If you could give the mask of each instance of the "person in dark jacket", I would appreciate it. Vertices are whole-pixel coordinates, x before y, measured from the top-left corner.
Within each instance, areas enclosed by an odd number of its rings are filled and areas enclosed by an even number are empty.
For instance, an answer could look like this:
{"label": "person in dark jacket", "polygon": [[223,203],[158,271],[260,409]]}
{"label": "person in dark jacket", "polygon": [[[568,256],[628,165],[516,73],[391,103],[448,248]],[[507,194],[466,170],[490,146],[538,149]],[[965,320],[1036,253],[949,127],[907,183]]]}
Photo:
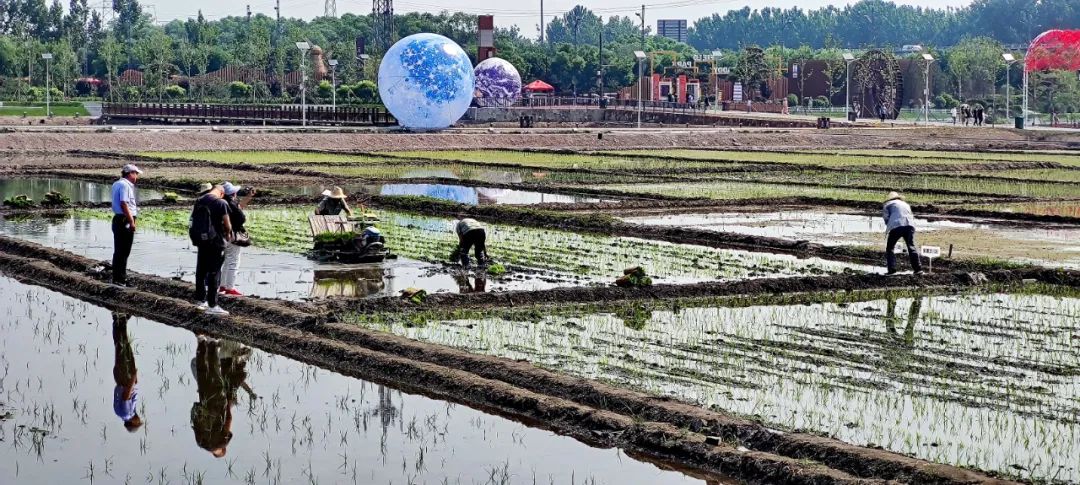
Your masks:
{"label": "person in dark jacket", "polygon": [[224,188],[220,185],[202,184],[200,196],[196,201],[192,213],[189,234],[198,251],[195,275],[195,300],[199,302],[199,308],[210,314],[223,316],[230,314],[217,305],[219,282],[226,244],[233,240],[233,229],[230,221],[228,204],[224,199]]}
{"label": "person in dark jacket", "polygon": [[883,218],[886,224],[887,238],[886,252],[887,274],[896,274],[896,263],[894,249],[897,242],[902,238],[906,245],[911,266],[915,274],[922,274],[918,250],[914,244],[914,217],[910,207],[897,192],[890,192],[883,208]]}
{"label": "person in dark jacket", "polygon": [[344,211],[351,218],[352,212],[347,203],[345,193],[341,187],[334,187],[330,194],[321,201],[316,211],[316,215],[324,215],[335,216]]}

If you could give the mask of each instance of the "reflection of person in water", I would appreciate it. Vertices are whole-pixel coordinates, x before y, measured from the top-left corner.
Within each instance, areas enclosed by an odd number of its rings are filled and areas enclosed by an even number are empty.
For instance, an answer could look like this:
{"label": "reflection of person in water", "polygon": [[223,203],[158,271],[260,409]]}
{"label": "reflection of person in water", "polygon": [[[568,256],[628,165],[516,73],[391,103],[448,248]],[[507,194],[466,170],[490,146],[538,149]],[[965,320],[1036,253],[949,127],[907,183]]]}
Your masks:
{"label": "reflection of person in water", "polygon": [[[903,341],[906,346],[912,346],[914,343],[914,329],[921,311],[923,300],[922,296],[913,299],[912,303],[908,310],[907,321],[903,336]],[[895,323],[897,322],[896,313],[896,302],[895,297],[891,296],[887,300],[887,305],[885,321],[886,323],[886,330],[890,333],[896,335]]]}
{"label": "reflection of person in water", "polygon": [[113,320],[112,332],[115,354],[113,373],[115,384],[113,396],[113,408],[117,416],[122,419],[125,427],[129,432],[134,432],[142,426],[143,422],[137,412],[138,396],[138,381],[136,364],[134,355],[127,329],[127,323],[130,316],[114,312],[112,316]]}
{"label": "reflection of person in water", "polygon": [[480,274],[471,279],[466,273],[455,273],[453,276],[459,288],[460,293],[464,294],[473,293],[482,293],[486,292],[486,275]]}
{"label": "reflection of person in water", "polygon": [[219,458],[225,456],[227,446],[233,435],[231,431],[232,419],[232,408],[237,402],[237,390],[242,387],[254,398],[254,393],[246,383],[247,374],[245,367],[251,349],[235,342],[214,339],[199,335],[196,356],[192,362],[192,369],[197,381],[199,400],[193,404],[191,411],[191,421],[197,445]]}

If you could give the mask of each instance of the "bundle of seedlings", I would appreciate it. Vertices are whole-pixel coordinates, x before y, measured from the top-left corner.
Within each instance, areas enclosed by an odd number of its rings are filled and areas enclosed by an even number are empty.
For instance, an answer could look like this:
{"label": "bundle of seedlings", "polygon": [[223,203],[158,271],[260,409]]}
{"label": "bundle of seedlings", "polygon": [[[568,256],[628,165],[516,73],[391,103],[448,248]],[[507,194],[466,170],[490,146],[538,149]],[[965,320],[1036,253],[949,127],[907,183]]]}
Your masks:
{"label": "bundle of seedlings", "polygon": [[624,275],[616,280],[615,284],[620,287],[630,288],[635,287],[646,287],[652,285],[652,278],[647,275],[641,266],[624,269]]}
{"label": "bundle of seedlings", "polygon": [[3,201],[3,206],[15,209],[24,209],[33,207],[34,205],[33,199],[24,194],[9,197]]}
{"label": "bundle of seedlings", "polygon": [[51,191],[46,193],[41,203],[42,207],[63,207],[71,205],[71,199],[67,196],[59,192]]}

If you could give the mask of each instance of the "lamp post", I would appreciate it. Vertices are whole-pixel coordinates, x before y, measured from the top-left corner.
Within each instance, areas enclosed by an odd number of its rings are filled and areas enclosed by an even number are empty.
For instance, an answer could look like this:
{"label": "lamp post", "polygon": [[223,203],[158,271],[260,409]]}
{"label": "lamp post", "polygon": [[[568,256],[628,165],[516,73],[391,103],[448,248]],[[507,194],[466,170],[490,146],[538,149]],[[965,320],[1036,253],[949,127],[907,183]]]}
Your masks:
{"label": "lamp post", "polygon": [[1011,117],[1010,102],[1010,76],[1011,66],[1016,60],[1013,54],[1008,52],[1001,55],[1006,64],[1006,107],[1005,109],[1007,118]]}
{"label": "lamp post", "polygon": [[841,54],[846,64],[846,73],[845,88],[846,92],[845,97],[845,117],[849,117],[851,112],[850,105],[850,65],[855,59],[854,55],[848,52]]}
{"label": "lamp post", "polygon": [[634,54],[638,62],[639,84],[639,88],[637,122],[637,126],[640,130],[642,124],[643,98],[642,94],[644,85],[643,68],[646,56],[645,51],[634,51]]}
{"label": "lamp post", "polygon": [[924,104],[924,117],[927,124],[929,123],[929,106],[930,84],[930,65],[935,59],[930,53],[925,53],[921,55],[926,62],[925,71]]}
{"label": "lamp post", "polygon": [[51,117],[51,77],[50,70],[51,60],[53,57],[53,53],[43,53],[41,56],[42,59],[46,60],[47,67],[46,72],[47,72],[46,83],[46,117]]}
{"label": "lamp post", "polygon": [[332,59],[327,62],[331,66],[332,78],[332,106],[336,111],[336,88],[337,90],[336,81],[336,72],[338,64],[338,60]]}
{"label": "lamp post", "polygon": [[366,54],[360,54],[359,56],[361,67],[361,72],[360,76],[362,80],[366,78],[366,70],[367,62],[370,58],[370,55]]}
{"label": "lamp post", "polygon": [[306,56],[311,47],[311,46],[307,41],[295,42],[296,47],[301,51],[301,71],[302,77],[300,89],[302,105],[302,126],[306,127],[306,84],[307,80],[306,63]]}

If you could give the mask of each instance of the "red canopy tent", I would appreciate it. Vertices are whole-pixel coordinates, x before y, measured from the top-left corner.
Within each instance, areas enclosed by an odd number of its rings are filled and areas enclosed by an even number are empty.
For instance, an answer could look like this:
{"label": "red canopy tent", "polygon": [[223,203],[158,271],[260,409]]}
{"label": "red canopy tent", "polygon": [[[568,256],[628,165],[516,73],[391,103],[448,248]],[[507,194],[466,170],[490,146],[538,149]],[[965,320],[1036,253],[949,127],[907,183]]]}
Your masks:
{"label": "red canopy tent", "polygon": [[529,92],[554,92],[554,87],[547,83],[541,80],[536,80],[523,87],[523,90]]}

